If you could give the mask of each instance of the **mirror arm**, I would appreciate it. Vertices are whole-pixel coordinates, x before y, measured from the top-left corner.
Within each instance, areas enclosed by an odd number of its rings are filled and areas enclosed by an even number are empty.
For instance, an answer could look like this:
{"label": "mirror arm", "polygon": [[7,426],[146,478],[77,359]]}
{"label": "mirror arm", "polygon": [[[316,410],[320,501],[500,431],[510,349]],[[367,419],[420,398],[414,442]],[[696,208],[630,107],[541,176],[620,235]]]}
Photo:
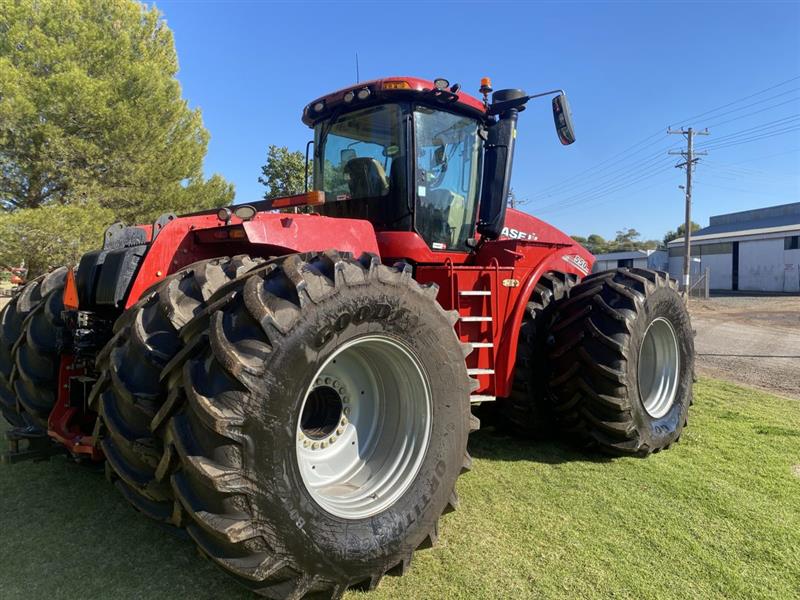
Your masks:
{"label": "mirror arm", "polygon": [[488,115],[494,115],[501,114],[513,108],[520,110],[523,110],[524,106],[529,100],[555,94],[560,94],[564,95],[564,91],[560,89],[557,89],[532,95],[524,96],[510,100],[493,103],[489,106]]}
{"label": "mirror arm", "polygon": [[526,101],[532,99],[550,95],[557,94],[565,95],[565,91],[561,89],[553,90],[532,95],[526,97]]}

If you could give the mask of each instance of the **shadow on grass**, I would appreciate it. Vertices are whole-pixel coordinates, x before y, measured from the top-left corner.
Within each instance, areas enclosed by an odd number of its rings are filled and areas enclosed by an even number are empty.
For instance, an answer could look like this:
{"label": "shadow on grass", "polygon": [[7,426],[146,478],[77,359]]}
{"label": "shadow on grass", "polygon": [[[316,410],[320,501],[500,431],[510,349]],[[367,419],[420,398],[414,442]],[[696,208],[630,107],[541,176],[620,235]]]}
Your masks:
{"label": "shadow on grass", "polygon": [[0,466],[0,595],[5,600],[28,598],[70,599],[75,598],[216,598],[243,599],[253,597],[197,553],[193,542],[181,538],[179,531],[157,524],[132,509],[100,473],[76,465],[60,456],[44,462]]}
{"label": "shadow on grass", "polygon": [[[76,465],[63,457],[55,457],[46,462],[0,465],[0,595],[4,600],[35,598],[63,599],[112,597],[116,599],[143,598],[244,599],[253,597],[209,562],[198,555],[193,542],[183,537],[181,531],[154,522],[133,510],[100,472]],[[533,442],[506,436],[488,427],[470,436],[470,451],[474,457],[494,461],[525,461],[553,464],[578,461],[599,462],[609,459],[584,453],[556,440]]]}
{"label": "shadow on grass", "polygon": [[568,441],[553,435],[540,440],[527,440],[515,437],[502,433],[493,426],[487,426],[472,434],[469,441],[469,451],[472,457],[495,461],[525,461],[549,464],[558,464],[574,462],[604,463],[614,461],[613,457],[603,455],[587,450],[578,449],[570,445]]}

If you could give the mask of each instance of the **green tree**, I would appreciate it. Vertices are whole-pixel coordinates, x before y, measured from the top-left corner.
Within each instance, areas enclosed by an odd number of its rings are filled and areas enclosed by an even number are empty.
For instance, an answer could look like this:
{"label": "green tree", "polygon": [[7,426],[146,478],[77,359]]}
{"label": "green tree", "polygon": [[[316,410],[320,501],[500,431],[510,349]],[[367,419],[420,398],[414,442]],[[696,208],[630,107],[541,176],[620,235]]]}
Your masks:
{"label": "green tree", "polygon": [[114,218],[113,211],[96,203],[76,203],[64,205],[53,203],[40,208],[26,208],[0,214],[0,266],[17,266],[24,260],[28,269],[28,279],[33,278],[59,265],[75,265],[82,254],[100,245],[105,228]]}
{"label": "green tree", "polygon": [[231,203],[234,188],[218,176],[204,179],[201,167],[209,138],[198,109],[191,109],[183,98],[176,76],[178,65],[172,34],[156,9],[130,0],[0,0],[0,206],[6,210],[33,208],[54,204],[95,202],[111,211],[111,220],[147,223],[163,212],[180,212]]}
{"label": "green tree", "polygon": [[[270,199],[303,193],[306,187],[305,174],[305,155],[299,151],[290,151],[286,146],[269,145],[267,155],[267,163],[261,167],[262,174],[257,180],[262,184],[267,188],[264,194],[264,199]],[[311,172],[311,163],[309,163],[309,176]]]}
{"label": "green tree", "polygon": [[639,245],[641,242],[639,240],[640,234],[636,229],[630,228],[629,229],[617,230],[615,240],[610,242],[610,252],[629,251],[639,249]]}
{"label": "green tree", "polygon": [[[678,226],[676,231],[671,230],[666,233],[663,239],[664,247],[672,240],[685,237],[685,223],[682,223]],[[691,223],[691,231],[694,232],[702,228],[701,226],[693,221]]]}

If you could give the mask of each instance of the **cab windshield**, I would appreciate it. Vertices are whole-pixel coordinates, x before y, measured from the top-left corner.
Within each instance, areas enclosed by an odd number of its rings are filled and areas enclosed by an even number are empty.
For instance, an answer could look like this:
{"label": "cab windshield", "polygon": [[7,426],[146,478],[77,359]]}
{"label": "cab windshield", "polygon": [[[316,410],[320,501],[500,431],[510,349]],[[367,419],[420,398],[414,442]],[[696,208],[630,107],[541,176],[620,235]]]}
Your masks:
{"label": "cab windshield", "polygon": [[[478,133],[479,123],[474,119],[420,105],[383,104],[348,113],[315,126],[314,189],[324,191],[327,202],[319,207],[319,212],[328,216],[368,219],[379,230],[416,230],[433,250],[466,250],[468,240],[474,233],[479,188],[482,150]],[[413,123],[413,143],[409,136],[408,121]],[[408,185],[410,175],[413,186]]]}

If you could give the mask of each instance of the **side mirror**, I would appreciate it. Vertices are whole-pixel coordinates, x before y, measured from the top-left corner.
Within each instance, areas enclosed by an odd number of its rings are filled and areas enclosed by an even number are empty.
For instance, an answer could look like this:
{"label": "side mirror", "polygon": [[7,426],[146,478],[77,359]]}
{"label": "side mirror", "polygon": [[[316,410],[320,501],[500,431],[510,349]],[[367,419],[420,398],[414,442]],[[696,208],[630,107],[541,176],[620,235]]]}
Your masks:
{"label": "side mirror", "polygon": [[556,130],[560,141],[564,145],[569,145],[575,142],[576,138],[573,125],[569,103],[565,94],[561,93],[553,98],[552,103],[552,107]]}
{"label": "side mirror", "polygon": [[341,165],[345,165],[351,160],[356,158],[356,150],[348,148],[340,151],[340,159]]}

